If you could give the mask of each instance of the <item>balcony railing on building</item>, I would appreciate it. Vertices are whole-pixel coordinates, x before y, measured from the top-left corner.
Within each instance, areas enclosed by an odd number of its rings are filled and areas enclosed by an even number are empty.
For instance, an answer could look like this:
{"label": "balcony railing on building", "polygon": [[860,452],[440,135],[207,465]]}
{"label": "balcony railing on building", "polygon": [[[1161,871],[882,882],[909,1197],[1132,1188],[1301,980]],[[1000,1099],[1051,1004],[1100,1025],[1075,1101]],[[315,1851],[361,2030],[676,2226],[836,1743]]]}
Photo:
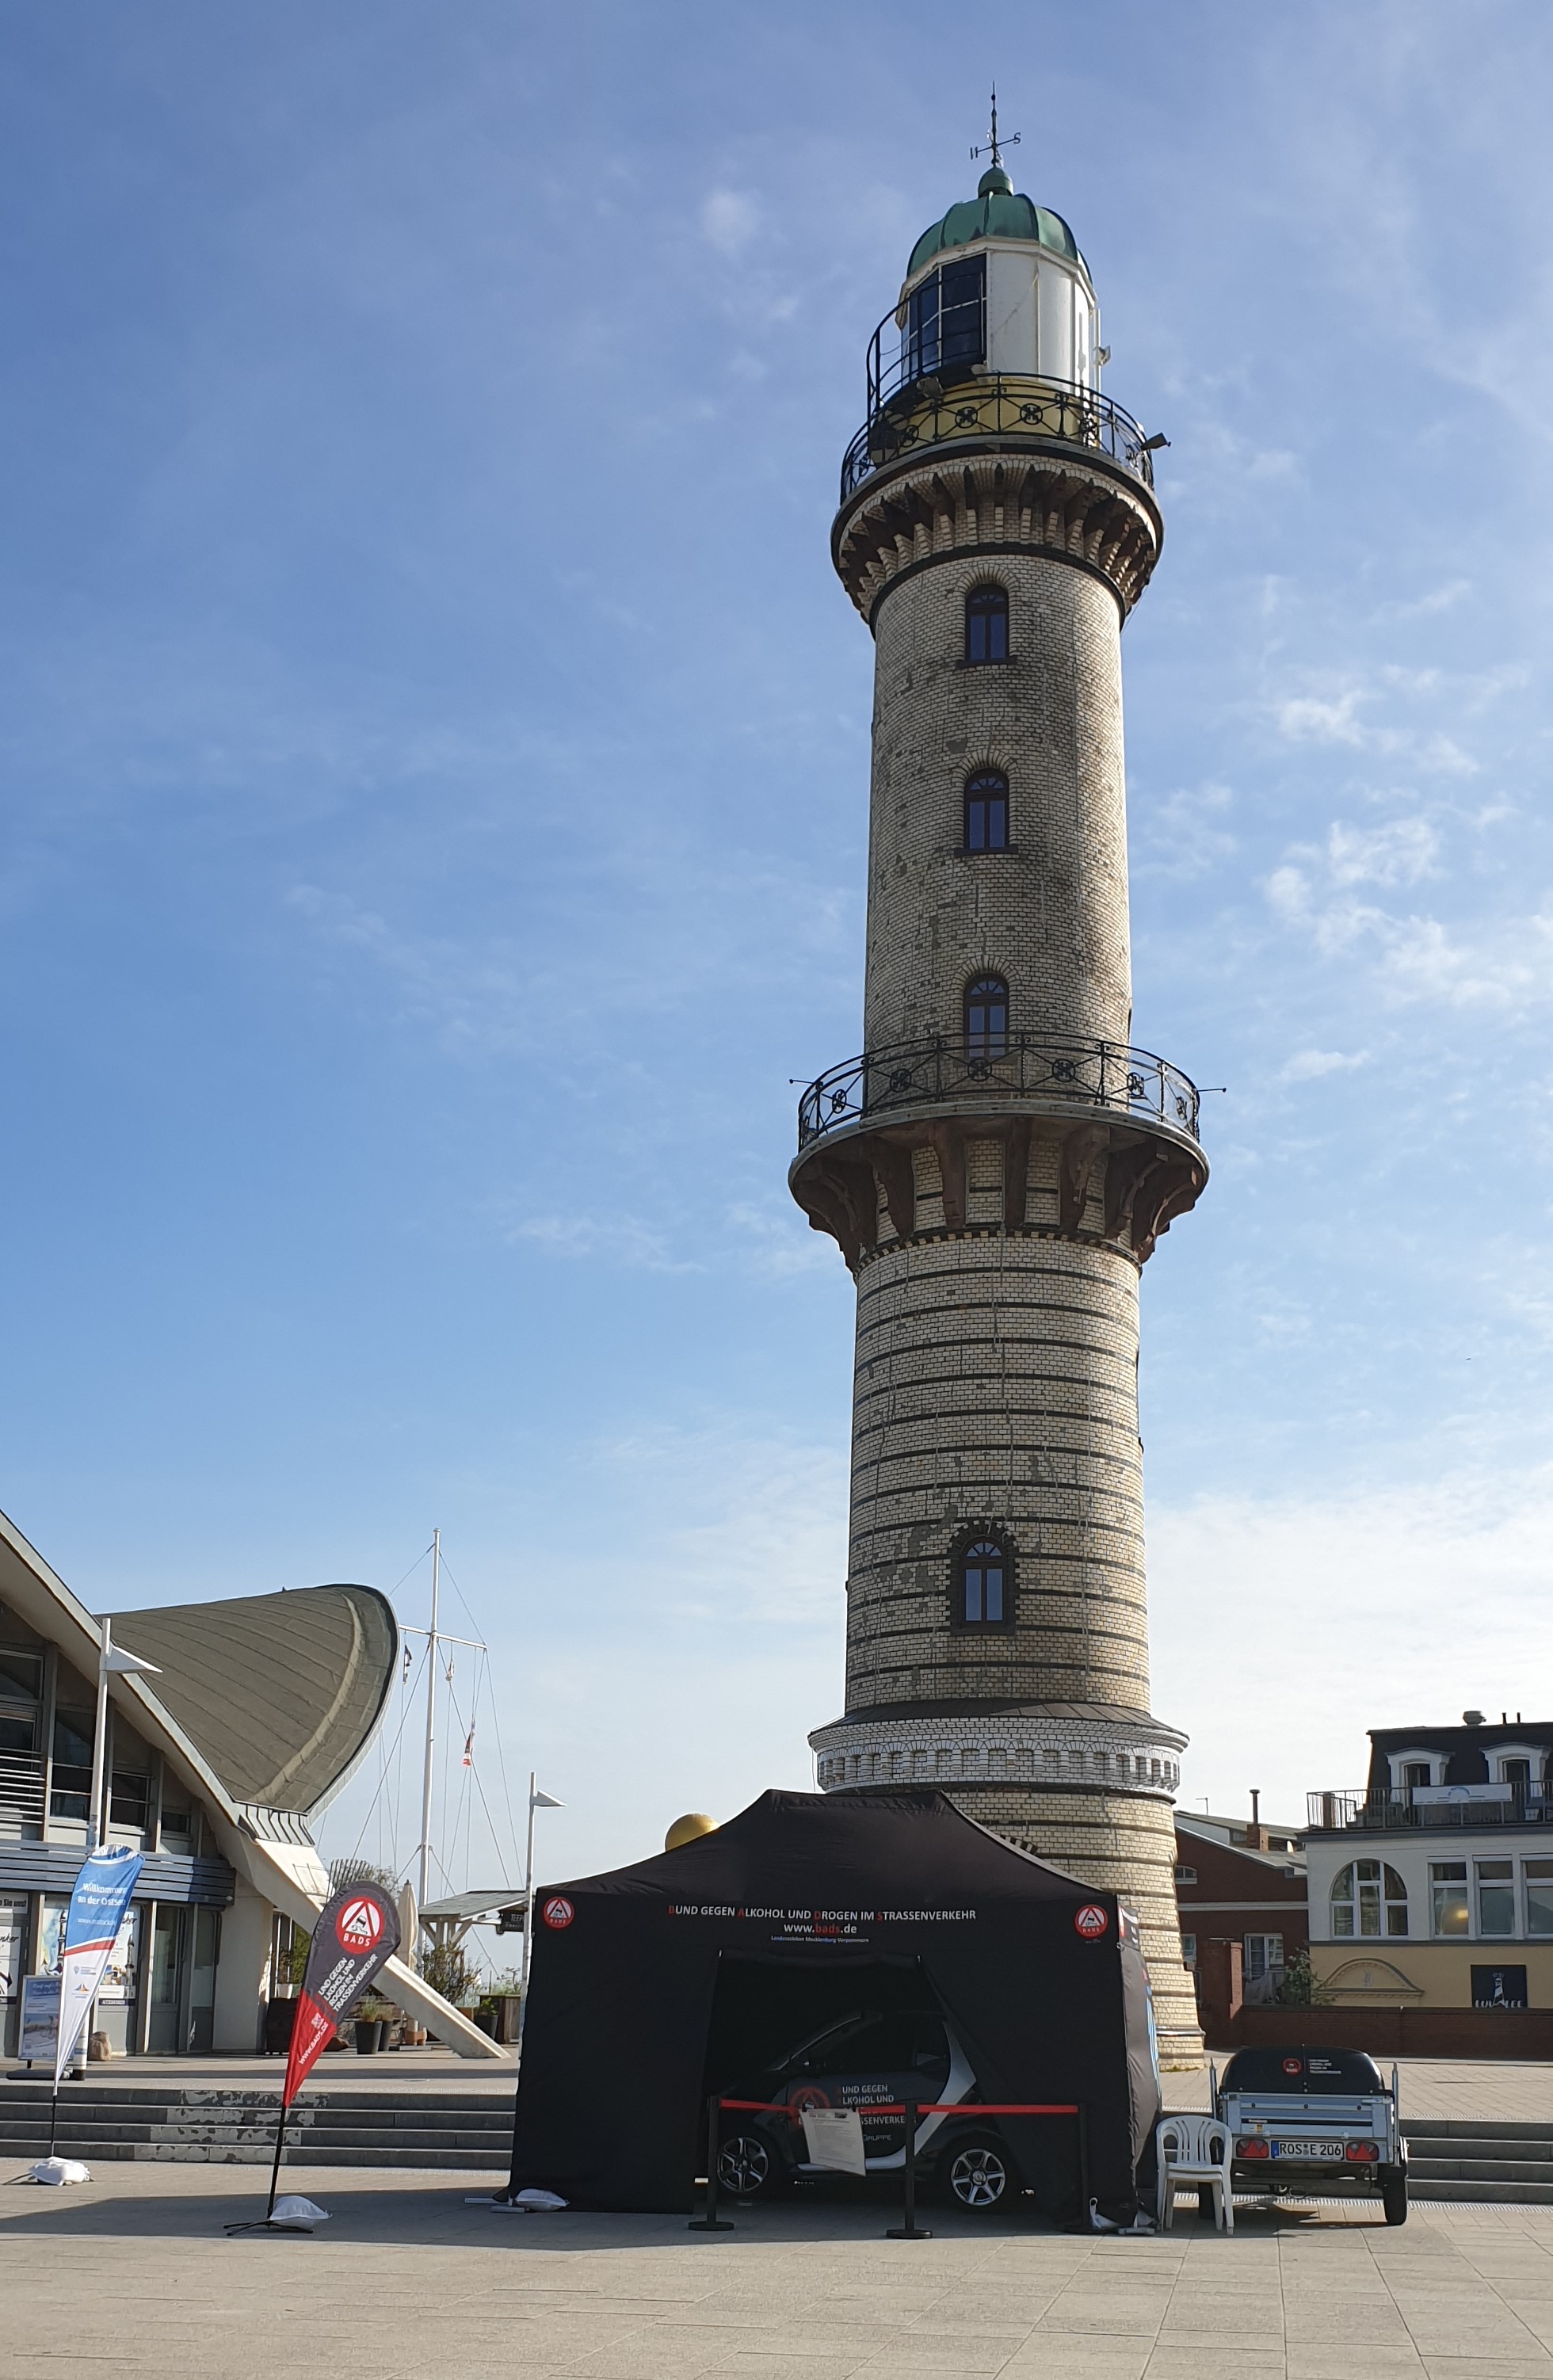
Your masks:
{"label": "balcony railing on building", "polygon": [[1311,1830],[1332,1831],[1435,1828],[1475,1829],[1500,1826],[1553,1825],[1553,1785],[1537,1782],[1425,1787],[1401,1786],[1315,1791],[1307,1794],[1307,1821]]}
{"label": "balcony railing on building", "polygon": [[804,1091],[799,1105],[799,1149],[830,1131],[893,1111],[965,1100],[998,1105],[1028,1103],[1091,1106],[1141,1121],[1157,1120],[1196,1141],[1200,1097],[1195,1085],[1178,1069],[1152,1053],[1096,1039],[1000,1031],[977,1036],[944,1036],[876,1048],[829,1070]]}

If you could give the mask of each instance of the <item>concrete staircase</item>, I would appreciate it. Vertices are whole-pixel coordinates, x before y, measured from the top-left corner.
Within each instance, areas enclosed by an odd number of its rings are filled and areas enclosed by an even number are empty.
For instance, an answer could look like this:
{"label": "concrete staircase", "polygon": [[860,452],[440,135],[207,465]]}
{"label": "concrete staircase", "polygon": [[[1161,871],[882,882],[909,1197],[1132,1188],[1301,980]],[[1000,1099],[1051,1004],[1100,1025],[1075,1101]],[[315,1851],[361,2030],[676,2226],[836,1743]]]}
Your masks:
{"label": "concrete staircase", "polygon": [[1403,2129],[1409,2143],[1410,2196],[1415,2200],[1462,2203],[1553,2204],[1553,2124],[1495,2122],[1469,2119],[1403,2119]]}
{"label": "concrete staircase", "polygon": [[[509,2165],[513,2119],[512,2095],[443,2090],[396,2093],[391,2089],[334,2092],[303,2090],[287,2116],[285,2164],[506,2172]],[[273,2154],[280,2095],[277,2091],[184,2089],[98,2083],[89,2080],[61,2086],[57,2152],[91,2161],[124,2159],[268,2165]],[[0,2165],[33,2161],[48,2150],[50,2085],[27,2079],[0,2085]]]}

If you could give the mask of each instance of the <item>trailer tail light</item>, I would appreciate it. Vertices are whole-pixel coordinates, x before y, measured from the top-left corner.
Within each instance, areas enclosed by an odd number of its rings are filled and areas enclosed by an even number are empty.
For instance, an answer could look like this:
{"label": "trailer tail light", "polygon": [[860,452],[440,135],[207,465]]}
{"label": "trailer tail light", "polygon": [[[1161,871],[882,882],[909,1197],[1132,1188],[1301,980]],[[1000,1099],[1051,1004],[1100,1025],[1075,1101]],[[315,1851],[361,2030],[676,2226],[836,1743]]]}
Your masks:
{"label": "trailer tail light", "polygon": [[1268,2159],[1269,2155],[1269,2144],[1265,2138],[1257,2136],[1246,2136],[1236,2140],[1234,2155],[1242,2160]]}
{"label": "trailer tail light", "polygon": [[1377,2162],[1379,2154],[1377,2143],[1372,2141],[1350,2141],[1346,2147],[1346,2161],[1359,2163]]}

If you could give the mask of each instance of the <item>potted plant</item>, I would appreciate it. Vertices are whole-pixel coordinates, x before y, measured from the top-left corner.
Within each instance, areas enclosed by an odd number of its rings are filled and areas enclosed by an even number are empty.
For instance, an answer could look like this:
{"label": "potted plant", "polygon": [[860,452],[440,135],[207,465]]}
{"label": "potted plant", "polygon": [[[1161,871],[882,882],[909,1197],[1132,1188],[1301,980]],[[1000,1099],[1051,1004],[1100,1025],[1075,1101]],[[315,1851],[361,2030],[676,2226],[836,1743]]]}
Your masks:
{"label": "potted plant", "polygon": [[386,2003],[368,1994],[356,2005],[354,2028],[355,2045],[358,2054],[376,2054],[382,2050],[386,2028],[394,2012]]}

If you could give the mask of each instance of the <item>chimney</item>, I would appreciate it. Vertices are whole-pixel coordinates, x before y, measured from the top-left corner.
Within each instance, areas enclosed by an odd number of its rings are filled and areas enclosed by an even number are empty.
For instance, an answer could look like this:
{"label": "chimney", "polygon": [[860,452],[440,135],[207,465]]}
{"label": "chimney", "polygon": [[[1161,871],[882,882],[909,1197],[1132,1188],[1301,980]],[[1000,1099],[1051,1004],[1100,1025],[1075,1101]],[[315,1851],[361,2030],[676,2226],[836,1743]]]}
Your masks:
{"label": "chimney", "polygon": [[1250,1789],[1251,1820],[1245,1831],[1245,1847],[1265,1853],[1269,1848],[1267,1831],[1259,1821],[1259,1789]]}

